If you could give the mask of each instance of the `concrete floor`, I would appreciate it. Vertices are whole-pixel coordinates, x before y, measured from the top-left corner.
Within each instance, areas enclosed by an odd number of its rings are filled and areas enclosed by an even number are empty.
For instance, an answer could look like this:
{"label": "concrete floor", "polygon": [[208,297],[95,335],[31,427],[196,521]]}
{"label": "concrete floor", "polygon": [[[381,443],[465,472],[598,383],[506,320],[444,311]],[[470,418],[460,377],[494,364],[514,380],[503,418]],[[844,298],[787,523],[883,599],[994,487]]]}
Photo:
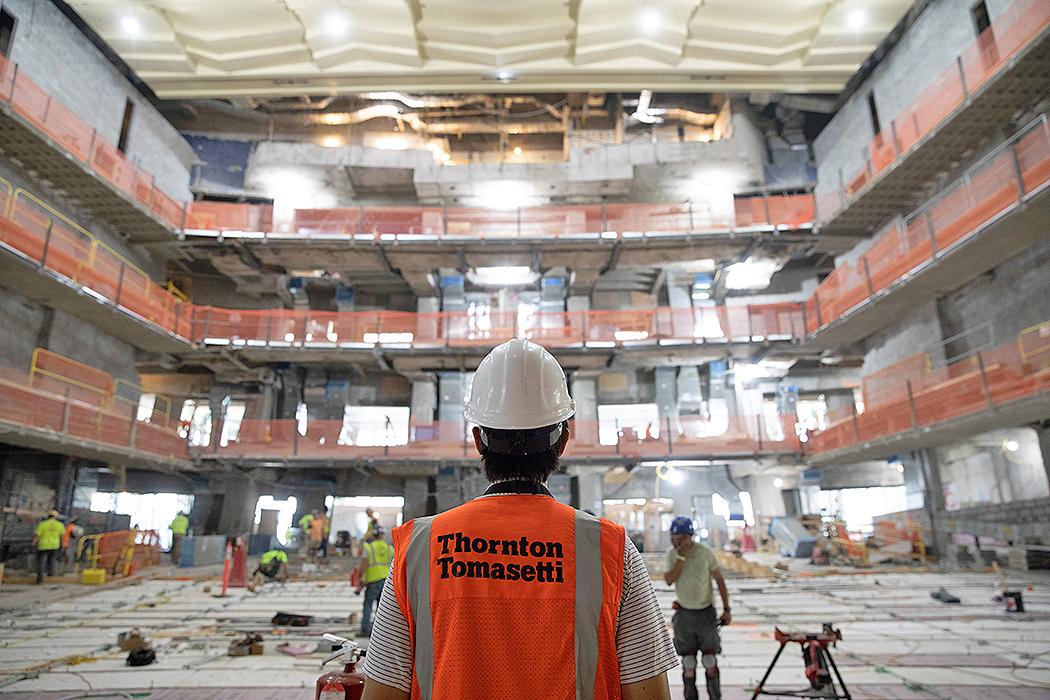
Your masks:
{"label": "concrete floor", "polygon": [[[136,583],[96,589],[70,584],[0,587],[0,698],[47,700],[81,697],[137,697],[153,700],[311,698],[322,654],[294,657],[276,651],[282,641],[316,643],[323,631],[352,636],[357,624],[348,618],[361,609],[337,563],[315,579],[268,587],[256,595],[234,589],[226,599],[213,596],[214,579],[181,580],[157,578],[176,572],[162,568]],[[1013,586],[1033,586],[1025,592],[1026,614],[1008,614],[991,601],[996,581],[991,574],[883,573],[815,577],[793,572],[783,580],[731,579],[734,623],[723,631],[722,678],[725,698],[747,698],[776,651],[772,627],[819,631],[822,622],[836,623],[845,637],[833,654],[855,698],[931,699],[1050,699],[1050,574],[1010,575]],[[135,669],[124,666],[125,653],[116,648],[117,633],[138,626],[157,649],[158,663]],[[804,684],[798,646],[786,650],[766,688],[800,689]],[[266,638],[264,656],[226,657],[228,642],[243,631],[258,631]],[[275,630],[269,620],[277,610],[315,615],[314,624],[307,628]],[[929,598],[942,585],[963,600],[960,605],[946,605]],[[658,594],[669,619],[673,593],[658,583]],[[672,697],[682,697],[678,670],[671,672]],[[208,577],[213,570],[188,572]]]}

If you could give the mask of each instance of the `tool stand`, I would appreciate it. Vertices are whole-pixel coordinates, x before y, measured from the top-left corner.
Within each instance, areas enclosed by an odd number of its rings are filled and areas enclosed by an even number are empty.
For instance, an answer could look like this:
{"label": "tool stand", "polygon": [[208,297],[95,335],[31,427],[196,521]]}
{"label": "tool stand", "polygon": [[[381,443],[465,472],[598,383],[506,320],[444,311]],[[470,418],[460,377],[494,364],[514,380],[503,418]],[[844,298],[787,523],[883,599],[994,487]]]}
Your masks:
{"label": "tool stand", "polygon": [[[853,700],[834,661],[829,648],[842,639],[840,631],[832,628],[831,624],[825,624],[821,633],[787,633],[775,627],[775,639],[779,642],[780,646],[766,672],[750,699],[755,700],[761,695],[802,698],[827,698],[839,700]],[[805,674],[810,684],[809,688],[793,691],[782,691],[766,690],[764,686],[785,648],[790,643],[800,644],[805,665]],[[836,688],[831,672],[838,681],[841,691]]]}

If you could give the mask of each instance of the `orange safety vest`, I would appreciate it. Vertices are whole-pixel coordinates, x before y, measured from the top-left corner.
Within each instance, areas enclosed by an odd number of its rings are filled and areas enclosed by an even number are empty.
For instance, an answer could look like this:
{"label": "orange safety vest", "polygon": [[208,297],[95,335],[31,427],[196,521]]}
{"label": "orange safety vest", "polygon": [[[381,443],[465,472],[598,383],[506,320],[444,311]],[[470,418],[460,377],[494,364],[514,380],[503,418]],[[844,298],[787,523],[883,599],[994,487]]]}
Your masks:
{"label": "orange safety vest", "polygon": [[621,694],[615,630],[623,583],[625,534],[623,527],[562,504],[547,495],[488,495],[436,516],[420,518],[394,529],[394,591],[409,626],[414,660],[411,699],[460,698],[620,700]]}

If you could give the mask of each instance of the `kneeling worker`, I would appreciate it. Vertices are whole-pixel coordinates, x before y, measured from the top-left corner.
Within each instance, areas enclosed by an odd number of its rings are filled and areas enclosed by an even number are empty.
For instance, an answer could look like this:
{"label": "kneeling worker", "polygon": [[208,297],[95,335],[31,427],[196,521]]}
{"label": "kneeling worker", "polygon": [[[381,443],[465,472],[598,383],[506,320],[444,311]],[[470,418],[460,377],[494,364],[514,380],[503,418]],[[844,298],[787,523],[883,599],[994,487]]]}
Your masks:
{"label": "kneeling worker", "polygon": [[[707,545],[693,541],[694,527],[690,518],[679,516],[672,521],[670,529],[672,546],[667,552],[664,578],[668,585],[674,584],[677,598],[676,609],[672,619],[675,649],[683,659],[684,700],[695,700],[699,698],[696,681],[698,671],[697,654],[700,653],[708,693],[710,700],[721,700],[720,677],[716,656],[721,652],[718,624],[729,625],[731,620],[727,588],[714,553]],[[723,610],[721,617],[717,617],[713,603],[712,578],[717,583]]]}
{"label": "kneeling worker", "polygon": [[455,698],[631,700],[668,700],[666,671],[677,664],[645,564],[622,527],[555,501],[545,484],[569,441],[569,420],[575,411],[561,366],[543,347],[518,338],[492,350],[476,371],[464,417],[476,426],[472,433],[490,485],[484,495],[442,514],[416,519],[394,530],[394,563],[381,598],[365,664],[364,700],[449,699]]}
{"label": "kneeling worker", "polygon": [[248,586],[249,591],[253,591],[270,581],[285,582],[288,577],[288,556],[283,550],[275,549],[263,553],[260,557],[258,567],[252,572],[252,579]]}

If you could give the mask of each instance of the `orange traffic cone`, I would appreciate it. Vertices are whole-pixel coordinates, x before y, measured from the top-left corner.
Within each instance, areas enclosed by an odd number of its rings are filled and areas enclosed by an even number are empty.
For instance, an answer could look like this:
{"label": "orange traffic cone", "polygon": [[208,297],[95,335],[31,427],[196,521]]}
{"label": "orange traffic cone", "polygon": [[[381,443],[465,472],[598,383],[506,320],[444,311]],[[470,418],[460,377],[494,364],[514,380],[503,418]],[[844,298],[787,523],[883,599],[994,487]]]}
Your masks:
{"label": "orange traffic cone", "polygon": [[229,587],[234,588],[243,588],[247,587],[246,561],[246,549],[238,539],[238,545],[234,547],[229,582]]}

